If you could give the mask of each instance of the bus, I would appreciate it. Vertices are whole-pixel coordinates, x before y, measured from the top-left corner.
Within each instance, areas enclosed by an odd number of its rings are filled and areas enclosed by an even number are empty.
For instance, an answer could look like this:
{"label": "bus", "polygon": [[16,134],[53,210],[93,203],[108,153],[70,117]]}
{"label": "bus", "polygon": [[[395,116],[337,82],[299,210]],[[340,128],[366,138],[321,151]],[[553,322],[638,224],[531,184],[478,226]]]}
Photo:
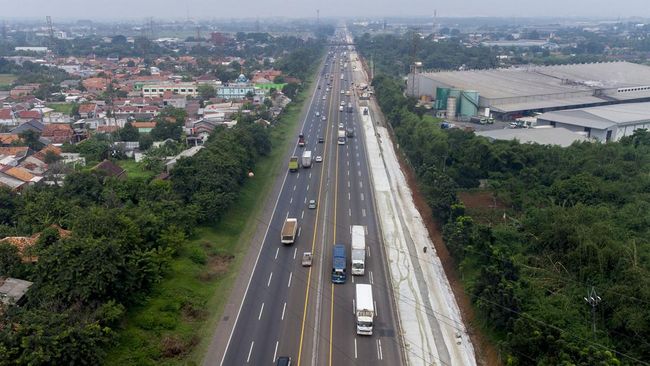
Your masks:
{"label": "bus", "polygon": [[333,250],[333,258],[332,275],[331,279],[333,283],[338,284],[342,284],[346,282],[346,252],[344,244],[335,244]]}

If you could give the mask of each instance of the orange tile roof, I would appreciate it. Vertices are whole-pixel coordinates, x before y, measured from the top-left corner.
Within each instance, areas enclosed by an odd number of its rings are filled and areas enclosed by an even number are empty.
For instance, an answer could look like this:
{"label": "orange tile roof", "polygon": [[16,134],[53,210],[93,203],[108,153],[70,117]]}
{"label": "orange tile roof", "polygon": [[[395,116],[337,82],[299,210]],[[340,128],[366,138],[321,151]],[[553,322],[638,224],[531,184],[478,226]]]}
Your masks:
{"label": "orange tile roof", "polygon": [[133,122],[132,125],[136,128],[153,128],[156,126],[156,122]]}
{"label": "orange tile roof", "polygon": [[3,172],[6,174],[11,176],[24,182],[28,182],[35,177],[34,175],[30,173],[25,169],[21,167],[13,167]]}
{"label": "orange tile roof", "polygon": [[27,146],[13,146],[9,147],[0,147],[0,155],[16,155],[20,153],[25,152],[29,149]]}
{"label": "orange tile roof", "polygon": [[3,133],[0,133],[0,144],[5,144],[7,145],[19,140],[20,140],[20,138],[18,134]]}

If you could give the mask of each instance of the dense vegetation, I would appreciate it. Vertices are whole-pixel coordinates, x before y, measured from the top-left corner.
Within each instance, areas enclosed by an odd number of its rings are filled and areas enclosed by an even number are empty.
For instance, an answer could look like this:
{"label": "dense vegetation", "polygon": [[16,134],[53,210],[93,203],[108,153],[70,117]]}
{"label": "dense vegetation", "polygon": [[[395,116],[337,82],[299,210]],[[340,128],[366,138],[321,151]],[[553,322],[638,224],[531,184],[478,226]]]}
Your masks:
{"label": "dense vegetation", "polygon": [[[492,143],[463,130],[441,130],[438,122],[414,107],[414,101],[406,99],[397,80],[383,76],[374,80],[378,100],[392,125],[403,152],[416,173],[423,194],[444,228],[445,243],[458,263],[467,291],[484,324],[501,347],[504,364],[512,365],[636,365],[650,360],[650,217],[647,212],[650,207],[650,133],[643,130],[614,144],[582,143],[565,148],[500,141]],[[505,209],[482,212],[464,207],[457,197],[459,190],[476,189],[483,179]],[[593,286],[602,299],[595,311],[595,331],[593,333],[591,307],[583,299]]]}
{"label": "dense vegetation", "polygon": [[[239,190],[259,156],[268,154],[270,144],[268,130],[256,125],[241,123],[234,128],[216,130],[201,152],[193,157],[179,160],[168,181],[131,178],[120,180],[104,176],[96,171],[82,171],[68,175],[63,186],[35,186],[18,195],[0,189],[0,236],[41,234],[29,254],[39,257],[36,264],[23,263],[15,246],[0,243],[0,275],[20,278],[34,282],[23,307],[9,307],[0,312],[0,365],[36,365],[97,364],[102,361],[103,351],[112,341],[113,331],[122,317],[126,307],[144,301],[149,291],[163,277],[182,243],[191,236],[197,225],[218,222],[237,196]],[[72,233],[61,237],[53,224],[68,230]]]}
{"label": "dense vegetation", "polygon": [[487,47],[467,47],[454,38],[437,42],[434,42],[430,36],[422,39],[420,35],[412,32],[400,36],[389,34],[372,36],[367,33],[354,39],[359,50],[368,60],[372,59],[377,74],[384,74],[396,76],[407,73],[411,64],[415,61],[421,61],[425,70],[443,70],[464,68],[469,69],[483,69],[497,66],[496,53]]}

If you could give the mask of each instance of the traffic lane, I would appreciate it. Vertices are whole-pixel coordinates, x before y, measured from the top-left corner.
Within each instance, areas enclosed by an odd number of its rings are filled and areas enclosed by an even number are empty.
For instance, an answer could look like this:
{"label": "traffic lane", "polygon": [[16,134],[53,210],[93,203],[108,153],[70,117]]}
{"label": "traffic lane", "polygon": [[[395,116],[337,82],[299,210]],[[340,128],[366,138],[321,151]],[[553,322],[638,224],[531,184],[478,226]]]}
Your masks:
{"label": "traffic lane", "polygon": [[[262,322],[265,306],[268,314],[277,312],[277,297],[286,298],[286,290],[279,289],[274,285],[274,292],[262,291],[260,300],[259,292],[262,285],[260,279],[268,271],[269,279],[266,286],[270,288],[274,271],[268,269],[270,263],[277,265],[277,262],[269,262],[271,242],[279,243],[279,238],[284,219],[281,215],[274,214],[260,254],[260,259],[251,279],[252,291],[247,293],[242,306],[241,314],[250,314],[255,311],[255,307],[259,306],[258,322],[254,322],[254,317],[243,317],[236,325],[232,337],[236,342],[227,350],[226,360],[236,359],[236,355],[246,355],[246,362],[266,353],[262,346],[253,352],[256,340],[252,339],[247,353],[241,351],[240,347],[245,347],[246,342],[237,342],[237,340],[245,340],[250,333],[257,334],[268,334],[278,333],[278,329],[269,329],[268,323]],[[289,189],[292,180],[288,179],[289,183],[284,186],[281,192],[276,213],[285,211],[289,212],[288,208],[283,204],[287,195],[293,196]],[[286,263],[288,256],[279,254],[279,247],[273,259],[283,261],[282,269],[289,267]],[[280,282],[287,277],[286,271],[276,271],[276,282]],[[295,261],[295,251],[292,259]],[[234,363],[242,360],[233,360]],[[303,125],[308,125],[306,120]],[[313,107],[313,99],[310,107]],[[277,236],[277,240],[272,239]],[[291,278],[291,272],[288,277]],[[264,301],[269,299],[273,301]],[[262,342],[258,344],[267,344]]]}
{"label": "traffic lane", "polygon": [[331,131],[326,142],[331,150],[328,157],[328,162],[331,168],[328,172],[328,188],[331,194],[328,198],[330,199],[329,221],[325,222],[324,228],[326,228],[327,236],[324,246],[324,265],[320,272],[320,276],[324,279],[321,284],[322,307],[319,314],[315,314],[315,321],[320,324],[320,336],[325,335],[325,341],[317,343],[312,361],[319,365],[329,365],[330,360],[332,328],[331,323],[334,309],[331,304],[333,291],[333,287],[331,283],[332,253],[333,244],[336,242],[336,231],[334,224],[337,219],[338,202],[337,197],[339,188],[337,183],[338,175],[337,169],[339,156],[338,151],[338,146],[336,139],[340,117],[338,110],[338,105],[336,96],[339,89],[339,81],[335,73],[331,89],[330,119],[330,126]]}

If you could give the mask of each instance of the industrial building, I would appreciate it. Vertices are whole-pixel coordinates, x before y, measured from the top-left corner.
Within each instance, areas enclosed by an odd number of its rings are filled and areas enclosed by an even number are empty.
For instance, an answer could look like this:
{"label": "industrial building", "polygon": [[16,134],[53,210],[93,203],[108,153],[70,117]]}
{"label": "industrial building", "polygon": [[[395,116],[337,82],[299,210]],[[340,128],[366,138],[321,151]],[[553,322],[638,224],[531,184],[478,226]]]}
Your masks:
{"label": "industrial building", "polygon": [[556,127],[561,127],[568,130],[581,133],[587,137],[602,142],[617,141],[622,137],[632,135],[636,129],[646,129],[650,130],[650,103],[647,102],[643,103],[621,104],[578,109],[555,111],[542,114],[537,117],[537,126],[542,126],[546,125]]}
{"label": "industrial building", "polygon": [[486,131],[476,132],[476,135],[485,137],[491,140],[516,140],[522,143],[534,143],[544,145],[557,145],[563,147],[567,147],[576,142],[584,142],[589,141],[585,134],[574,132],[565,128],[557,127],[559,128],[545,128],[523,129],[502,129]]}
{"label": "industrial building", "polygon": [[473,116],[492,116],[504,120],[512,120],[518,117],[558,110],[591,107],[634,102],[650,102],[650,67],[627,62],[606,62],[600,63],[548,66],[531,66],[503,69],[465,71],[419,72],[416,66],[407,78],[407,94],[421,98],[435,100],[434,106],[439,116],[451,119],[468,119]]}

